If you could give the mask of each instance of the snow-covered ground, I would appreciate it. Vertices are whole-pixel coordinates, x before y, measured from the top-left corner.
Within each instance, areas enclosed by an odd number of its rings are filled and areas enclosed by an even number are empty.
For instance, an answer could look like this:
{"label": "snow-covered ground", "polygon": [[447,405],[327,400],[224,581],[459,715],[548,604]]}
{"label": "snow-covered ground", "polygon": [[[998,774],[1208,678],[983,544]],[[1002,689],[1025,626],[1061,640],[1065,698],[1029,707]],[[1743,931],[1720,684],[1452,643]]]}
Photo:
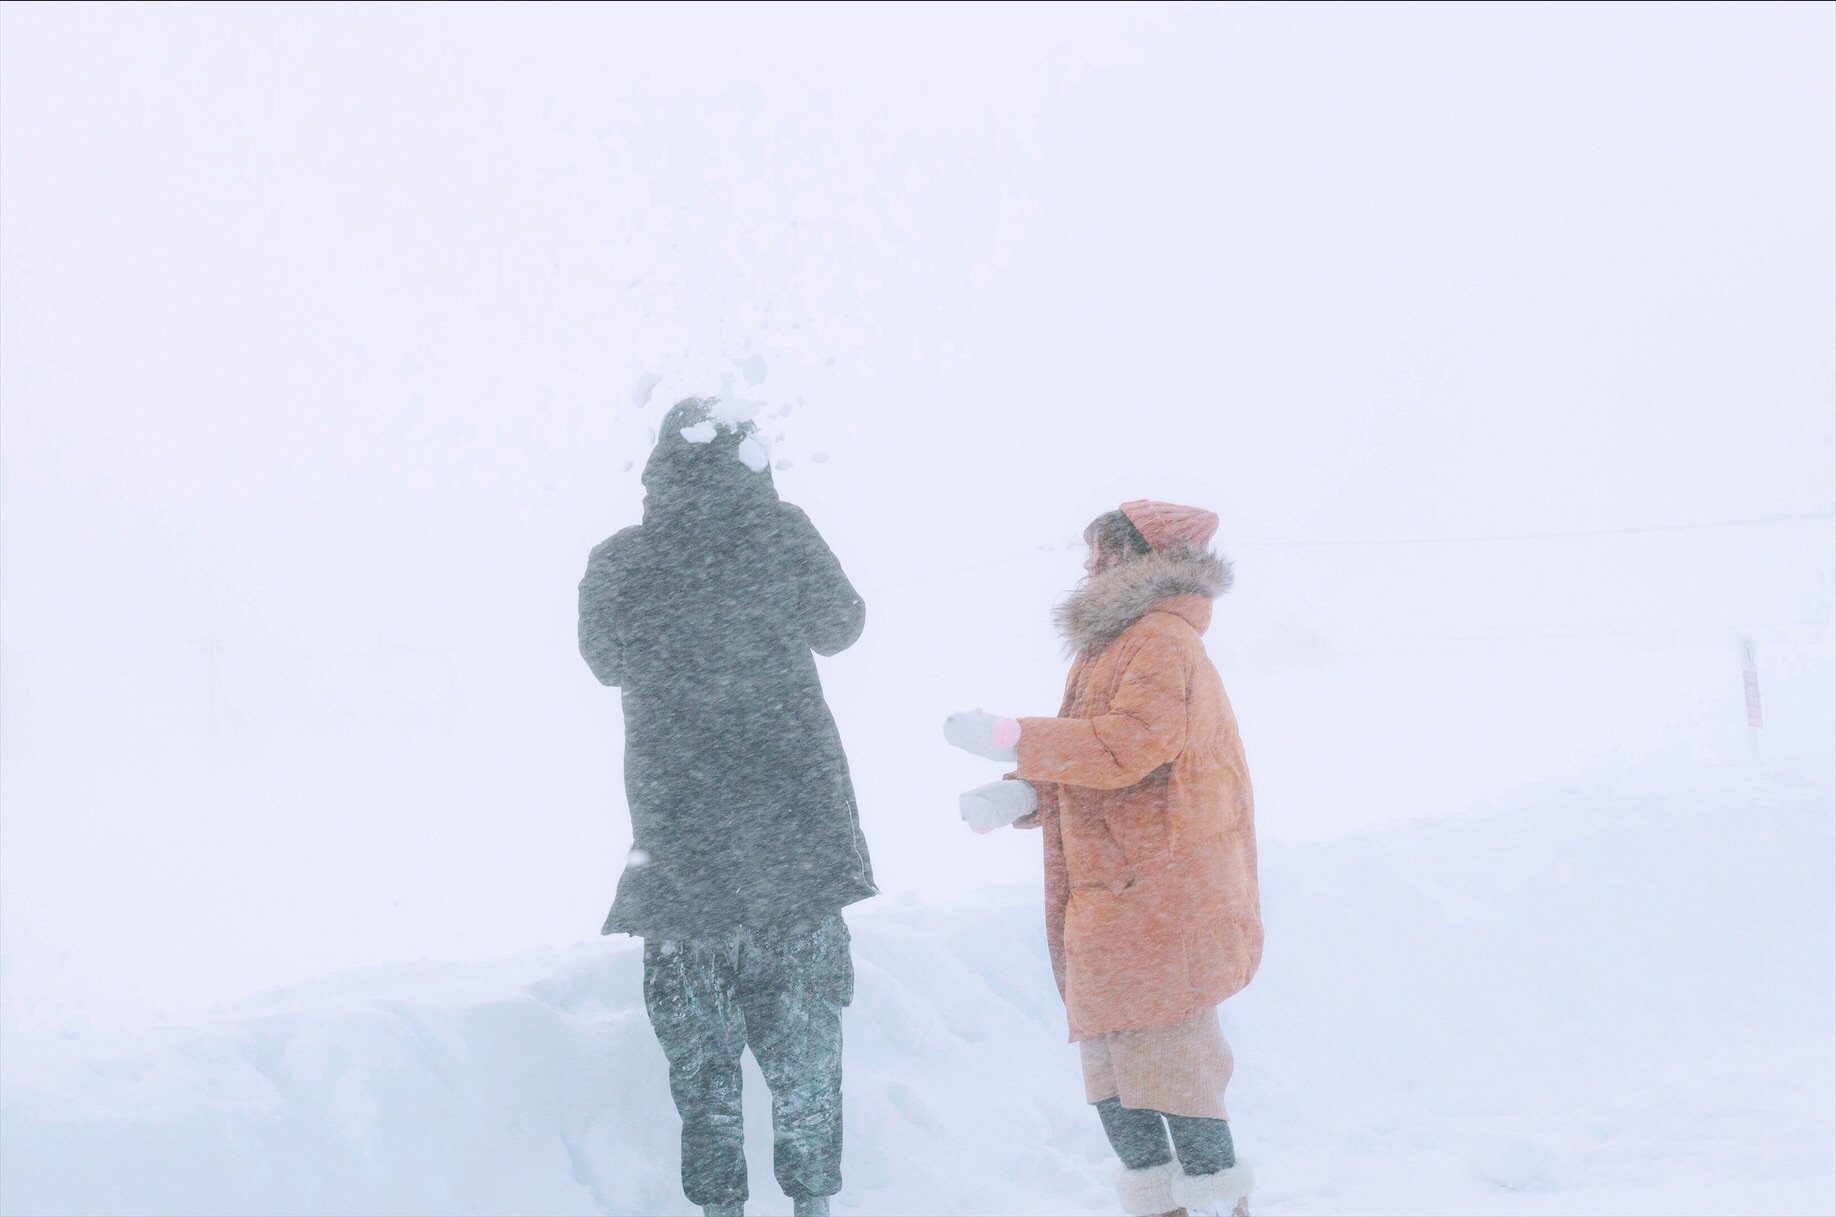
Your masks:
{"label": "snow-covered ground", "polygon": [[[1617,776],[1545,789],[1492,817],[1264,850],[1268,953],[1259,979],[1224,1011],[1239,1063],[1231,1105],[1240,1153],[1259,1171],[1259,1213],[1832,1213],[1836,1201],[1836,780],[1819,763]],[[636,942],[615,940],[481,968],[426,965],[355,973],[267,996],[218,1023],[132,1036],[7,1036],[0,1110],[0,1208],[9,1213],[334,1212],[680,1213],[676,1120],[640,999]],[[838,1213],[1113,1213],[1113,1161],[1085,1104],[1046,963],[1036,891],[1029,886],[932,903],[904,896],[854,911],[859,998],[848,1018],[848,1147]],[[789,1211],[771,1178],[766,1092],[749,1062],[747,1112],[755,1213]]]}

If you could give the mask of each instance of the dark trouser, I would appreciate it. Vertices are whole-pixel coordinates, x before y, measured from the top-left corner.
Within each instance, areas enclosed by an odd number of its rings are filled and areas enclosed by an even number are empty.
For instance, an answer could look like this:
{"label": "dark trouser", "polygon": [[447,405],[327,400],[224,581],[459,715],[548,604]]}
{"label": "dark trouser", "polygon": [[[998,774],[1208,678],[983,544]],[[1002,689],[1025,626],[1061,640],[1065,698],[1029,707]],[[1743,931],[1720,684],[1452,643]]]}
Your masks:
{"label": "dark trouser", "polygon": [[681,1170],[685,1197],[695,1205],[737,1205],[749,1198],[743,1138],[741,1052],[750,1046],[772,1094],[775,1175],[782,1190],[793,1199],[828,1197],[840,1191],[842,1136],[842,1048],[840,1012],[852,999],[853,975],[848,929],[837,913],[810,927],[777,930],[741,927],[708,938],[645,941],[645,1006],[669,1064],[672,1095],[682,1121]]}
{"label": "dark trouser", "polygon": [[[1137,1170],[1160,1166],[1172,1161],[1175,1148],[1183,1172],[1190,1176],[1213,1174],[1235,1166],[1234,1145],[1226,1120],[1168,1115],[1155,1111],[1122,1107],[1118,1098],[1111,1098],[1095,1104],[1111,1145],[1127,1168]],[[1172,1148],[1167,1144],[1170,1129]]]}

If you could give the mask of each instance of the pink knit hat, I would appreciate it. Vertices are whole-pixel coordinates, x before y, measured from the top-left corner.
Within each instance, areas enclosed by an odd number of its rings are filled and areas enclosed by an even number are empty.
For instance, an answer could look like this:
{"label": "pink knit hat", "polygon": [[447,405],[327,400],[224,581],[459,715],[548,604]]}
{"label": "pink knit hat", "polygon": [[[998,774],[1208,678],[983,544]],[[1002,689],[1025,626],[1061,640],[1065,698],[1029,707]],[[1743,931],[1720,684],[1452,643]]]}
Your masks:
{"label": "pink knit hat", "polygon": [[1121,504],[1120,509],[1155,551],[1179,546],[1204,548],[1215,534],[1219,525],[1219,517],[1213,512],[1200,508],[1147,500],[1137,500]]}

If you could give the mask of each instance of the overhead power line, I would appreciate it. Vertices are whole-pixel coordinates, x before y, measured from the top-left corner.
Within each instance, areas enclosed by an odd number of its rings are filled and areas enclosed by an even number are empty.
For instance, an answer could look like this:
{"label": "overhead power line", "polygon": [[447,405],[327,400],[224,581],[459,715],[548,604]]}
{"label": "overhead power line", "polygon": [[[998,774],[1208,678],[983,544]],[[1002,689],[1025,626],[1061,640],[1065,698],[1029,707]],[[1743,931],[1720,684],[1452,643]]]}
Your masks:
{"label": "overhead power line", "polygon": [[1783,514],[1739,519],[1546,532],[1403,538],[1248,540],[1220,538],[1220,545],[1227,550],[1234,547],[1278,548],[1425,545],[1486,543],[1568,539],[1765,526],[1788,523],[1836,520],[1836,512]]}
{"label": "overhead power line", "polygon": [[1601,629],[1542,628],[1478,635],[1361,636],[1357,635],[1334,636],[1323,644],[1330,649],[1350,653],[1373,647],[1470,644],[1502,644],[1633,639],[1638,640],[1731,638],[1746,634],[1759,634],[1803,630],[1831,631],[1836,628],[1836,616],[1822,618],[1712,626],[1653,625],[1648,627],[1625,627]]}
{"label": "overhead power line", "polygon": [[[1793,523],[1836,521],[1836,511],[1779,514],[1738,519],[1545,532],[1402,538],[1322,539],[1264,540],[1218,537],[1217,546],[1227,554],[1238,548],[1335,548],[1505,543],[1699,531],[1766,526]],[[867,588],[873,591],[888,591],[1006,567],[1063,550],[1080,548],[1081,542],[1069,542],[1062,545],[1040,545],[1031,550],[962,567],[914,576]]]}

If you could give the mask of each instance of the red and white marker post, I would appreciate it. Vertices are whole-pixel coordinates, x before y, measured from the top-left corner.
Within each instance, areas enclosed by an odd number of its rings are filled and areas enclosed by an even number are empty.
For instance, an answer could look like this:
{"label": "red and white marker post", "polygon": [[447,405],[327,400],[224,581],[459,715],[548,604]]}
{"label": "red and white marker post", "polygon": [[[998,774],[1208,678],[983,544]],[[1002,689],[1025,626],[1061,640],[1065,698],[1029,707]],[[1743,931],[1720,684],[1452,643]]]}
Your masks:
{"label": "red and white marker post", "polygon": [[1743,678],[1751,757],[1754,764],[1760,763],[1760,751],[1759,732],[1763,725],[1763,720],[1758,678],[1755,646],[1751,639],[1743,638],[1741,644]]}

